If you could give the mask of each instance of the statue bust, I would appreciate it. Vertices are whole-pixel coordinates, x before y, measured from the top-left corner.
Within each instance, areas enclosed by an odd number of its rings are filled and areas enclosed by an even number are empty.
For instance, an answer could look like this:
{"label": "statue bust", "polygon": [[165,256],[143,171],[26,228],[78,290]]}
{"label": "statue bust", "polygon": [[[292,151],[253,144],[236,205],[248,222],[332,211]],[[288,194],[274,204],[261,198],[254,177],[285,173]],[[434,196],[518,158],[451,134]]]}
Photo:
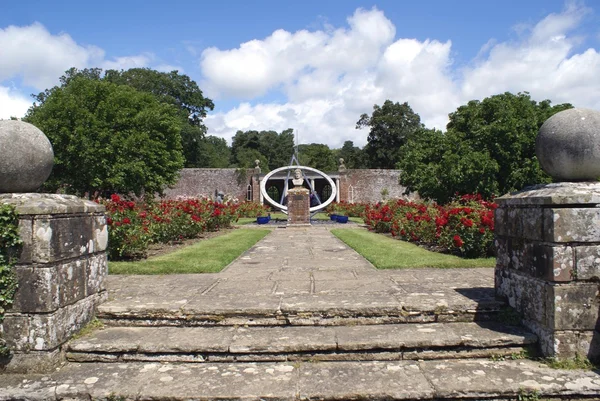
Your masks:
{"label": "statue bust", "polygon": [[344,159],[343,158],[339,158],[339,164],[338,171],[341,172],[345,172],[347,169],[344,163]]}
{"label": "statue bust", "polygon": [[302,186],[304,180],[302,176],[302,172],[300,168],[296,168],[294,171],[294,178],[292,181],[294,185],[295,186]]}

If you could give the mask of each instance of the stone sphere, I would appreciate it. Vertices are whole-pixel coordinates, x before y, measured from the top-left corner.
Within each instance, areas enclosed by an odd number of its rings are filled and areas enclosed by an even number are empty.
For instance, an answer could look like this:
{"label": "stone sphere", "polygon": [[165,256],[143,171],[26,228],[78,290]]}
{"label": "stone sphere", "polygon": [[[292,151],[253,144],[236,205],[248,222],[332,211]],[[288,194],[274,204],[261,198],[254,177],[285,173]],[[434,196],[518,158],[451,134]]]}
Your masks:
{"label": "stone sphere", "polygon": [[585,109],[570,109],[558,113],[546,120],[540,129],[536,141],[536,154],[542,169],[556,181],[597,181],[600,177],[600,111]]}
{"label": "stone sphere", "polygon": [[34,192],[46,181],[52,170],[54,156],[52,146],[48,139],[43,132],[33,125],[25,122],[13,120],[1,120],[0,125],[0,193],[13,193]]}

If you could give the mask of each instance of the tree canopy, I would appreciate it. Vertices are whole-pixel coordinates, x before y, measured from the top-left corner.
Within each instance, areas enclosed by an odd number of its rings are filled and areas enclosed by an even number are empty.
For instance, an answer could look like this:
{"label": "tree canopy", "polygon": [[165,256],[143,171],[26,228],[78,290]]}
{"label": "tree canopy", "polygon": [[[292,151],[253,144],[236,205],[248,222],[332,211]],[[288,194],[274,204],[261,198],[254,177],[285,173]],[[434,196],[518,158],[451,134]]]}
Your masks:
{"label": "tree canopy", "polygon": [[474,100],[460,107],[450,115],[450,120],[445,134],[435,130],[420,130],[410,138],[402,150],[398,168],[403,170],[399,182],[411,191],[417,191],[422,196],[444,203],[457,194],[478,193],[486,197],[504,194],[533,184],[550,182],[550,178],[541,169],[535,155],[535,140],[538,130],[545,120],[555,113],[573,107],[569,104],[552,105],[548,99],[538,103],[530,98],[528,93],[512,94],[508,92],[486,98],[482,101]]}
{"label": "tree canopy", "polygon": [[254,160],[260,160],[263,172],[275,169],[279,167],[288,165],[293,154],[294,142],[293,129],[288,129],[279,133],[272,131],[238,131],[232,139],[231,154],[231,164],[237,167],[249,168],[254,166]]}
{"label": "tree canopy", "polygon": [[[177,73],[179,71],[161,72],[146,68],[135,68],[127,70],[108,70],[104,72],[99,68],[81,69],[71,68],[60,78],[61,86],[65,86],[74,78],[81,77],[93,80],[102,80],[116,84],[129,86],[139,91],[152,94],[161,102],[171,104],[179,110],[179,116],[181,120],[181,138],[186,167],[199,167],[204,163],[201,159],[201,142],[208,130],[203,122],[208,110],[214,110],[213,101],[204,97],[197,84],[186,75]],[[35,96],[36,100],[41,103],[51,90],[47,90]]]}
{"label": "tree canopy", "polygon": [[35,96],[38,102],[29,109],[24,120],[35,125],[45,133],[53,145],[55,156],[55,166],[46,187],[51,190],[61,189],[69,193],[82,195],[86,192],[116,192],[142,194],[146,192],[161,192],[165,186],[175,183],[178,172],[183,166],[181,138],[181,114],[174,105],[159,101],[155,95],[138,91],[131,87],[100,80],[88,74],[83,74],[76,76],[66,76],[61,79],[62,84]]}
{"label": "tree canopy", "polygon": [[362,114],[356,125],[357,130],[368,126],[370,129],[364,151],[368,159],[368,163],[370,168],[394,169],[400,158],[400,149],[416,131],[422,127],[419,115],[415,113],[407,103],[394,103],[387,99],[382,106],[374,105],[372,115]]}

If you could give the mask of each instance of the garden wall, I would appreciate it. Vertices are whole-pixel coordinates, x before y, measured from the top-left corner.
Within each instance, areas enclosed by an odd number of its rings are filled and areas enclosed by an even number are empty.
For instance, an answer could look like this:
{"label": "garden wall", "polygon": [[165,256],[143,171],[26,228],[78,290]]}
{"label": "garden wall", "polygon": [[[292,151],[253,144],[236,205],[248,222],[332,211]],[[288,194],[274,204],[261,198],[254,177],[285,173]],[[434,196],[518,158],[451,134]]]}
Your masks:
{"label": "garden wall", "polygon": [[[394,198],[408,198],[404,194],[405,188],[398,183],[400,174],[400,170],[373,169],[352,169],[340,174],[340,200],[353,203],[364,202],[377,202],[385,199]],[[416,198],[416,194],[412,194],[409,198]],[[381,194],[385,189],[388,195]]]}
{"label": "garden wall", "polygon": [[241,201],[246,199],[249,180],[249,175],[240,174],[240,170],[232,168],[223,169],[209,168],[187,168],[181,170],[179,179],[175,186],[165,191],[165,197],[168,199],[174,199],[178,197],[199,197],[206,196],[212,199],[215,197],[215,191],[220,191],[228,196],[237,198]]}
{"label": "garden wall", "polygon": [[[237,169],[216,169],[188,168],[181,171],[179,180],[174,187],[165,191],[166,199],[174,199],[178,197],[192,197],[207,196],[214,199],[215,190],[221,191],[227,195],[242,200],[246,199],[248,187],[254,170],[249,168],[245,176]],[[400,170],[370,169],[354,169],[331,174],[332,178],[339,177],[340,189],[340,200],[351,202],[377,202],[383,200],[382,190],[387,190],[386,198],[407,198],[404,194],[405,188],[398,184]],[[253,199],[258,202],[258,183],[254,180],[253,186],[254,194]],[[408,198],[417,198],[414,194]]]}

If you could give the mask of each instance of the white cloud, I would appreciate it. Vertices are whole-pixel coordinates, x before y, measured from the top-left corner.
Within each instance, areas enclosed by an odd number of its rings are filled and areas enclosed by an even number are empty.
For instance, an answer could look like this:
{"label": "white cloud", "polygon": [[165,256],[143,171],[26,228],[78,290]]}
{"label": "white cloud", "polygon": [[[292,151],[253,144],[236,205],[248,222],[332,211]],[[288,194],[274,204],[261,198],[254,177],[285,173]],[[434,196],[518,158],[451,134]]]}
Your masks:
{"label": "white cloud", "polygon": [[25,85],[41,90],[53,86],[58,82],[58,78],[68,69],[72,67],[84,67],[98,63],[104,56],[104,51],[96,46],[82,46],[77,44],[68,34],[64,33],[53,35],[47,31],[45,27],[38,23],[27,26],[9,26],[4,29],[0,29],[0,82],[10,78],[20,77]]}
{"label": "white cloud", "polygon": [[206,121],[210,133],[230,139],[237,130],[297,128],[302,142],[321,142],[338,147],[347,139],[364,146],[368,132],[354,127],[361,113],[371,113],[373,104],[381,104],[387,99],[400,102],[408,101],[428,127],[444,128],[450,113],[471,99],[479,99],[507,91],[515,92],[529,91],[535,100],[551,99],[555,103],[570,102],[577,106],[600,109],[600,53],[594,48],[577,51],[583,39],[573,34],[588,10],[576,3],[568,3],[563,12],[551,14],[531,26],[521,25],[518,42],[499,42],[494,39],[484,39],[479,53],[467,67],[459,70],[452,64],[452,43],[428,39],[395,38],[395,26],[378,10],[358,10],[348,20],[348,28],[308,31],[304,30],[293,33],[279,30],[263,40],[253,40],[230,50],[208,49],[202,54],[201,65],[206,80],[202,86],[208,96],[256,97],[278,89],[288,98],[285,104],[243,104],[229,111],[209,115]]}
{"label": "white cloud", "polygon": [[338,75],[362,70],[373,67],[381,55],[381,49],[391,42],[395,34],[395,27],[378,9],[368,10],[359,9],[347,20],[351,29],[339,29],[332,31],[313,31],[301,30],[293,34],[281,29],[263,40],[254,40],[240,44],[239,48],[224,51],[213,47],[204,50],[201,59],[201,66],[206,80],[202,85],[208,95],[213,97],[230,96],[251,98],[265,94],[268,90],[283,85],[293,85],[295,80],[308,71],[319,70],[327,77],[328,72]]}
{"label": "white cloud", "polygon": [[28,98],[7,87],[0,86],[0,119],[8,119],[11,117],[23,117],[27,110],[32,105],[32,101]]}
{"label": "white cloud", "polygon": [[[27,26],[9,26],[0,30],[0,84],[10,79],[20,79],[24,85],[40,91],[58,84],[59,78],[64,72],[72,67],[80,69],[90,67],[100,67],[104,69],[123,69],[147,67],[155,60],[155,56],[148,52],[137,55],[123,56],[105,60],[105,51],[97,46],[79,44],[67,33],[52,34],[41,24],[37,22]],[[172,66],[164,65],[165,69]]]}

